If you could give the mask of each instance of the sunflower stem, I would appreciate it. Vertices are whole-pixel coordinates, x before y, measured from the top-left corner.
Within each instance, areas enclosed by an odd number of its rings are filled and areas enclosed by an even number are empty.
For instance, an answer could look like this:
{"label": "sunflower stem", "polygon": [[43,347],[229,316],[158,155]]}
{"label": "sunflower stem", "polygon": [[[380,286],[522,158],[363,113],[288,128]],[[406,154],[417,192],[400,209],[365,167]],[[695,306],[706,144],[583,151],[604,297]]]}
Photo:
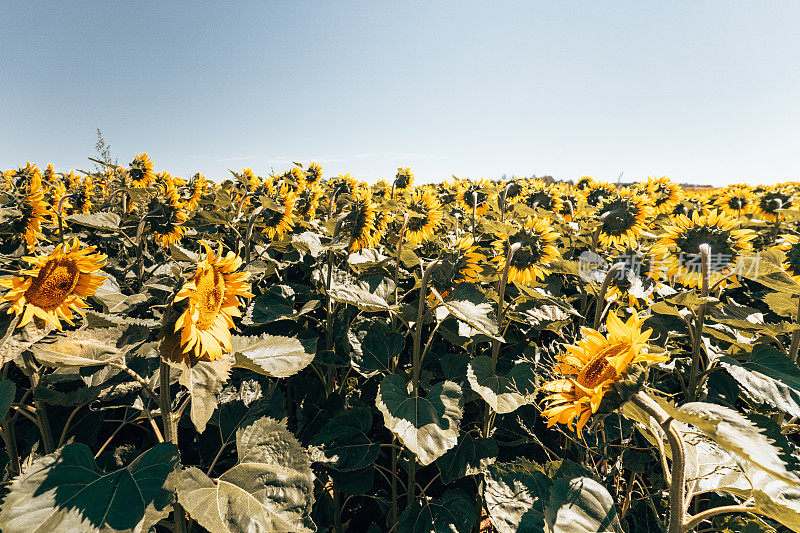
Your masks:
{"label": "sunflower stem", "polygon": [[594,329],[598,331],[605,306],[605,297],[611,281],[618,271],[624,268],[626,264],[625,262],[619,262],[612,265],[609,269],[599,291],[595,308]]}
{"label": "sunflower stem", "polygon": [[691,369],[689,385],[689,401],[695,401],[698,395],[697,385],[701,354],[702,338],[702,334],[707,303],[706,300],[709,294],[710,284],[710,263],[711,249],[708,244],[702,243],[699,248],[701,263],[701,294],[702,300],[698,308],[694,331]]}
{"label": "sunflower stem", "polygon": [[64,244],[63,225],[63,217],[62,213],[64,202],[75,194],[71,193],[69,194],[65,194],[58,202],[56,211],[58,222],[59,235],[60,243]]}
{"label": "sunflower stem", "polygon": [[[798,352],[800,349],[800,330],[797,330],[792,333],[791,343],[789,351],[789,356],[793,362],[796,362],[798,357]],[[800,298],[798,298],[798,307],[796,320],[800,325]]]}
{"label": "sunflower stem", "polygon": [[513,182],[506,185],[502,192],[500,196],[499,207],[500,207],[501,217],[500,222],[504,222],[506,212],[507,204],[506,200],[508,191]]}
{"label": "sunflower stem", "polygon": [[[409,213],[404,213],[403,221],[399,233],[399,238],[397,248],[394,275],[394,292],[393,305],[397,305],[398,301],[398,289],[400,265],[405,233],[409,220]],[[394,330],[396,325],[396,317],[394,312],[391,317],[391,322],[392,330]],[[391,362],[393,372],[396,365],[396,360]]]}
{"label": "sunflower stem", "polygon": [[478,196],[477,191],[472,191],[472,198],[473,199],[472,206],[472,231],[473,241],[476,237],[476,215]]}
{"label": "sunflower stem", "polygon": [[[426,307],[427,289],[428,281],[432,272],[439,262],[439,260],[435,260],[424,269],[422,277],[417,316],[413,337],[412,366],[412,393],[415,399],[419,397],[420,355],[422,330]],[[407,505],[410,505],[413,500],[414,496],[416,465],[416,457],[412,452],[409,462],[407,493]]]}
{"label": "sunflower stem", "polygon": [[[504,306],[504,301],[505,291],[508,281],[510,267],[515,253],[521,246],[521,242],[516,242],[509,246],[503,271],[497,285],[498,301],[497,312],[498,330],[503,330]],[[496,366],[500,348],[500,339],[492,339],[492,357],[493,367]]]}
{"label": "sunflower stem", "polygon": [[669,504],[668,533],[681,533],[685,530],[684,526],[685,508],[685,454],[683,442],[673,423],[674,419],[668,415],[662,407],[646,394],[640,391],[630,399],[633,403],[655,419],[665,433],[672,453],[671,477],[669,487]]}
{"label": "sunflower stem", "polygon": [[248,223],[245,239],[244,246],[244,254],[245,258],[244,263],[246,267],[250,262],[250,246],[254,224],[257,217],[263,210],[263,206],[259,206],[254,210],[252,214],[249,218]]}
{"label": "sunflower stem", "polygon": [[137,290],[141,289],[141,282],[143,274],[143,267],[144,269],[143,260],[144,230],[146,224],[147,218],[156,213],[156,211],[150,211],[141,218],[137,228],[136,238],[137,248],[137,255],[136,259],[137,271]]}
{"label": "sunflower stem", "polygon": [[[170,390],[170,367],[161,357],[159,371],[159,402],[162,416],[163,432],[165,442],[171,442],[177,446],[178,445],[177,430],[173,413]],[[173,506],[173,510],[175,526],[175,533],[183,533],[187,531],[187,526],[185,513],[181,505],[176,501]]]}

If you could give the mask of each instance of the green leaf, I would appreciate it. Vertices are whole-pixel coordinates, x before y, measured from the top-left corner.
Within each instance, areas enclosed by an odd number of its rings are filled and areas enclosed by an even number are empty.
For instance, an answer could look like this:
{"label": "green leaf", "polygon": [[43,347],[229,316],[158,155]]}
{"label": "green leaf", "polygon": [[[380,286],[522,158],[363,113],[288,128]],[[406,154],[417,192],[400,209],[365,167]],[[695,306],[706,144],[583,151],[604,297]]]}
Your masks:
{"label": "green leaf", "polygon": [[486,356],[478,356],[469,362],[467,370],[467,377],[472,389],[480,395],[490,406],[494,411],[500,414],[511,413],[521,406],[528,404],[536,388],[536,375],[532,365],[525,363],[516,365],[505,375],[495,375],[492,360]]}
{"label": "green leaf", "polygon": [[499,450],[497,445],[492,439],[480,438],[476,439],[467,433],[461,433],[456,446],[437,459],[436,463],[440,471],[442,482],[446,484],[468,475],[474,475],[482,472],[489,463],[496,458]]}
{"label": "green leaf", "polygon": [[30,348],[36,360],[47,366],[56,367],[80,367],[101,365],[124,358],[125,352],[116,346],[119,337],[127,328],[123,325],[111,328],[87,328],[60,332],[51,338],[46,338],[34,344]]}
{"label": "green leaf", "polygon": [[485,498],[487,510],[492,524],[499,533],[544,532],[544,504],[547,500],[552,482],[549,476],[545,474],[537,464],[522,458],[510,463],[497,463],[489,466],[485,475]]}
{"label": "green leaf", "polygon": [[351,358],[353,368],[365,377],[372,377],[381,372],[390,373],[389,361],[400,354],[405,347],[405,337],[398,332],[393,330],[383,322],[377,321],[370,321],[366,327],[362,326],[355,332],[348,330],[348,336],[353,352]]}
{"label": "green leaf", "polygon": [[237,446],[239,462],[215,481],[194,466],[182,472],[176,485],[179,502],[197,523],[212,533],[229,533],[235,531],[307,532],[316,530],[310,516],[314,500],[314,479],[306,452],[284,425],[270,418],[263,418],[248,426],[237,430]]}
{"label": "green leaf", "polygon": [[87,445],[76,443],[67,445],[52,454],[36,459],[23,475],[15,479],[0,509],[0,530],[7,533],[30,533],[58,531],[146,531],[171,511],[172,493],[164,488],[168,475],[178,467],[178,448],[170,443],[160,443],[141,455],[126,467],[109,473],[103,473],[98,468]]}
{"label": "green leaf", "polygon": [[315,462],[319,462],[339,471],[347,472],[365,469],[377,459],[380,451],[380,443],[373,442],[367,435],[372,425],[372,415],[367,407],[357,407],[342,412],[330,419],[310,443],[318,449],[312,451],[312,457]]}
{"label": "green leaf", "polygon": [[503,341],[494,313],[494,305],[488,301],[482,292],[473,285],[468,283],[458,283],[446,301],[434,289],[432,292],[451,314],[459,320],[464,322],[479,332],[491,338]]}
{"label": "green leaf", "polygon": [[456,383],[445,381],[431,387],[426,397],[414,397],[409,394],[407,384],[401,376],[395,374],[385,377],[379,387],[375,403],[383,415],[385,424],[398,438],[403,445],[416,455],[418,461],[424,466],[431,463],[457,444],[459,433],[459,423],[463,414],[461,389]]}
{"label": "green leaf", "polygon": [[555,480],[551,488],[549,501],[544,510],[545,519],[548,532],[557,533],[570,533],[623,532],[612,496],[604,486],[591,478],[590,477],[565,477]]}
{"label": "green leaf", "polygon": [[118,230],[121,220],[120,216],[115,213],[107,212],[98,212],[96,213],[78,213],[67,216],[65,220],[74,224],[80,225],[95,229],[106,230]]}
{"label": "green leaf", "polygon": [[757,282],[775,291],[794,294],[800,294],[800,285],[790,276],[785,271],[781,265],[781,259],[776,251],[765,251],[755,255],[741,258],[737,267],[737,273],[746,278]]}
{"label": "green leaf", "polygon": [[469,533],[474,525],[476,516],[474,507],[470,500],[461,492],[457,490],[447,491],[440,499],[415,500],[401,515],[399,519],[399,531],[406,533]]}
{"label": "green leaf", "polygon": [[[334,269],[330,289],[324,291],[334,301],[355,306],[366,312],[386,311],[394,308],[381,293],[385,293],[385,287],[378,285],[377,290],[371,292],[369,283],[356,281],[350,274],[338,269]],[[323,286],[327,288],[327,274],[323,271],[315,271],[315,280]]]}
{"label": "green leaf", "polygon": [[179,383],[188,389],[190,397],[190,417],[198,433],[203,433],[209,420],[215,411],[218,404],[220,392],[227,381],[234,362],[232,357],[224,356],[211,362],[200,361],[190,367],[181,364],[181,371],[179,375]]}
{"label": "green leaf", "polygon": [[[780,431],[773,431],[771,436],[767,434],[766,421],[762,419],[755,421],[732,409],[719,405],[701,402],[693,402],[685,404],[678,408],[665,400],[657,399],[658,403],[676,420],[690,424],[696,427],[721,447],[738,455],[786,483],[799,484],[800,480],[796,473],[789,471],[785,460],[792,454],[776,446],[776,439],[780,435]],[[787,440],[781,435],[783,441]]]}
{"label": "green leaf", "polygon": [[790,415],[800,417],[800,368],[784,353],[768,345],[755,345],[748,361],[742,363],[732,358],[726,357],[720,358],[720,364],[737,382],[739,386],[751,400],[760,403],[765,403]]}
{"label": "green leaf", "polygon": [[1,421],[10,408],[14,400],[16,392],[16,386],[11,380],[2,380],[0,383],[0,419]]}
{"label": "green leaf", "polygon": [[301,339],[264,334],[256,337],[232,336],[232,351],[235,356],[235,367],[244,368],[269,377],[284,378],[297,374],[312,362],[316,351],[317,339]]}

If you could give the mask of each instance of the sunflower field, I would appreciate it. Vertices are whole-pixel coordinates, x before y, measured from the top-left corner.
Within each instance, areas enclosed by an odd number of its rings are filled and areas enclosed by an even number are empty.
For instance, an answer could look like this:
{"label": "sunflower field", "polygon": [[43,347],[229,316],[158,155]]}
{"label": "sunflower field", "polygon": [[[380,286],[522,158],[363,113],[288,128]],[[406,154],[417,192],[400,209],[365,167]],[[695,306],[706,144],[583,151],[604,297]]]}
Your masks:
{"label": "sunflower field", "polygon": [[415,184],[410,168],[372,186],[346,175],[327,177],[315,162],[263,177],[246,168],[223,181],[158,173],[146,153],[124,166],[104,163],[99,172],[57,172],[30,164],[4,172],[0,185],[0,341],[1,531],[320,532],[756,532],[800,531],[800,235],[799,184],[683,188],[664,176],[623,186],[582,178],[576,184],[529,178]]}

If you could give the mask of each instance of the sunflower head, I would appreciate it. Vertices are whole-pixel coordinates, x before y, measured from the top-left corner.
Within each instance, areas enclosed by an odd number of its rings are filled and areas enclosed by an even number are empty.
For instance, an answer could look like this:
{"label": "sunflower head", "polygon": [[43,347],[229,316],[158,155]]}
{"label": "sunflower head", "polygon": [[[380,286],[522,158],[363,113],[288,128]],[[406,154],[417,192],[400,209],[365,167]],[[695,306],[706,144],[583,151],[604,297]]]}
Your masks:
{"label": "sunflower head", "polygon": [[441,206],[430,190],[417,188],[412,194],[407,210],[409,218],[405,236],[407,242],[413,246],[415,246],[424,241],[431,239],[437,226],[441,221],[443,216]]}
{"label": "sunflower head", "polygon": [[532,209],[539,208],[556,213],[560,211],[562,207],[561,199],[556,189],[544,184],[531,189],[528,193],[523,196],[522,202]]}
{"label": "sunflower head", "polygon": [[586,190],[586,201],[589,207],[598,207],[611,198],[617,196],[617,191],[613,186],[607,183],[599,182],[592,182]]}
{"label": "sunflower head", "polygon": [[376,212],[372,200],[370,191],[365,187],[357,187],[351,193],[352,201],[349,207],[349,211],[345,216],[342,222],[341,230],[344,234],[349,236],[350,242],[348,249],[350,253],[356,252],[363,248],[370,248],[377,245],[375,224]]}
{"label": "sunflower head", "polygon": [[55,216],[50,207],[45,197],[45,191],[43,187],[41,174],[36,172],[24,178],[17,180],[16,197],[21,216],[12,219],[11,226],[24,242],[29,250],[33,250],[38,241],[43,238],[42,225],[47,219]]}
{"label": "sunflower head", "polygon": [[[457,240],[447,239],[440,243],[438,258],[439,262],[432,271],[429,280],[430,285],[437,290],[442,297],[446,297],[456,284],[465,282],[474,283],[478,281],[478,275],[481,269],[480,263],[486,260],[485,256],[478,252],[472,236],[468,234]],[[431,293],[429,300],[435,299]]]}
{"label": "sunflower head", "polygon": [[134,187],[147,187],[155,179],[155,175],[153,171],[154,165],[147,153],[143,153],[135,156],[129,167],[128,172],[131,182]]}
{"label": "sunflower head", "polygon": [[482,216],[488,211],[493,195],[484,179],[477,182],[466,182],[458,187],[456,194],[456,202],[459,207],[467,213],[472,213],[474,208],[476,216]]}
{"label": "sunflower head", "polygon": [[16,189],[29,189],[32,187],[37,188],[41,186],[42,174],[39,168],[34,164],[27,162],[24,167],[20,167],[15,171],[10,172],[10,176],[8,179]]}
{"label": "sunflower head", "polygon": [[756,212],[768,221],[775,221],[779,213],[792,208],[794,204],[791,192],[787,188],[776,187],[768,190],[759,197],[755,206]]}
{"label": "sunflower head", "polygon": [[634,246],[638,238],[647,228],[647,220],[651,213],[651,209],[648,205],[646,197],[633,192],[625,192],[607,199],[600,205],[597,214],[601,222],[598,235],[598,239],[603,247],[613,247],[619,249]]}
{"label": "sunflower head", "polygon": [[726,188],[722,193],[718,195],[715,202],[718,209],[726,215],[732,217],[739,217],[743,214],[748,214],[752,212],[754,207],[754,197],[749,187],[740,185]]}
{"label": "sunflower head", "polygon": [[206,257],[196,265],[196,272],[183,286],[174,298],[174,303],[180,306],[180,314],[170,331],[166,331],[162,339],[161,351],[166,357],[179,362],[213,361],[231,351],[231,336],[230,329],[234,327],[233,318],[240,316],[241,297],[248,298],[253,296],[250,292],[250,284],[245,281],[251,276],[249,272],[235,272],[243,264],[241,259],[230,251],[223,257],[221,244],[219,252],[215,253],[207,242],[201,241],[205,249]]}
{"label": "sunflower head", "polygon": [[94,253],[96,248],[92,247],[81,249],[76,238],[70,243],[58,244],[51,254],[27,257],[22,258],[33,266],[31,270],[23,271],[22,276],[0,279],[0,286],[10,289],[2,298],[12,304],[8,312],[22,316],[17,327],[26,326],[35,316],[61,330],[61,319],[73,326],[73,311],[83,315],[83,309],[88,307],[83,298],[93,295],[106,276],[95,275],[105,264],[107,255]]}
{"label": "sunflower head", "polygon": [[591,187],[595,182],[591,177],[587,176],[583,176],[576,182],[575,186],[577,190],[584,191],[588,193]]}
{"label": "sunflower head", "polygon": [[514,178],[503,186],[501,194],[503,197],[507,206],[513,205],[523,198],[525,191],[524,181]]}
{"label": "sunflower head", "polygon": [[311,162],[308,166],[305,173],[305,179],[307,183],[313,184],[321,182],[323,172],[321,165],[315,162]]}
{"label": "sunflower head", "polygon": [[316,211],[319,206],[322,190],[319,184],[315,182],[316,183],[307,183],[305,187],[300,191],[296,198],[296,210],[299,215],[309,220],[314,218]]}
{"label": "sunflower head", "polygon": [[784,258],[782,262],[782,266],[787,273],[800,284],[800,236],[794,235],[783,235],[779,240],[775,248],[784,252]]}
{"label": "sunflower head", "polygon": [[171,186],[164,197],[156,197],[152,198],[148,206],[148,211],[149,215],[147,219],[151,231],[154,235],[156,241],[163,247],[167,247],[172,243],[177,243],[185,233],[186,229],[183,225],[188,218],[188,213],[184,210],[182,205],[173,186]]}
{"label": "sunflower head", "polygon": [[539,279],[543,279],[549,273],[546,269],[546,265],[558,259],[559,255],[557,250],[553,243],[558,240],[559,235],[552,228],[547,218],[531,217],[525,223],[517,232],[505,239],[494,241],[493,246],[496,254],[493,260],[499,272],[504,271],[510,246],[516,244],[520,245],[512,257],[511,263],[508,267],[508,280],[525,284],[529,284]]}
{"label": "sunflower head", "polygon": [[262,188],[263,194],[260,196],[263,210],[259,218],[263,226],[262,233],[267,234],[270,240],[281,240],[287,232],[291,231],[295,222],[295,209],[296,197],[287,184],[283,183],[277,189],[272,182],[267,182]]}
{"label": "sunflower head", "polygon": [[193,210],[198,207],[207,186],[208,182],[204,175],[196,172],[189,184],[189,192],[190,196],[186,203],[186,209]]}
{"label": "sunflower head", "polygon": [[672,213],[682,196],[682,189],[679,184],[674,183],[666,176],[659,178],[650,177],[644,186],[644,192],[649,196],[656,215]]}
{"label": "sunflower head", "polygon": [[410,169],[406,167],[404,168],[402,167],[397,169],[397,172],[394,183],[395,185],[395,190],[400,191],[404,191],[408,189],[412,186],[414,180],[414,176]]}
{"label": "sunflower head", "polygon": [[593,414],[597,413],[604,395],[614,389],[614,384],[620,380],[631,364],[650,364],[668,359],[668,357],[649,353],[648,340],[652,330],[642,331],[642,320],[635,313],[625,323],[613,313],[609,313],[607,324],[607,331],[605,335],[591,328],[581,328],[582,339],[577,344],[565,346],[565,353],[559,356],[557,363],[554,367],[555,379],[544,384],[540,389],[549,394],[542,400],[546,405],[541,415],[548,420],[548,428],[559,422],[582,437],[582,430]]}
{"label": "sunflower head", "polygon": [[706,215],[693,214],[692,218],[681,215],[674,217],[672,224],[664,227],[664,231],[659,240],[651,251],[654,259],[659,261],[663,273],[669,276],[677,276],[679,281],[688,287],[699,287],[702,282],[700,246],[707,243],[711,248],[710,266],[710,281],[713,286],[719,282],[723,288],[727,284],[726,280],[734,274],[739,257],[750,251],[755,234],[751,229],[738,229],[738,220],[733,219],[716,210]]}

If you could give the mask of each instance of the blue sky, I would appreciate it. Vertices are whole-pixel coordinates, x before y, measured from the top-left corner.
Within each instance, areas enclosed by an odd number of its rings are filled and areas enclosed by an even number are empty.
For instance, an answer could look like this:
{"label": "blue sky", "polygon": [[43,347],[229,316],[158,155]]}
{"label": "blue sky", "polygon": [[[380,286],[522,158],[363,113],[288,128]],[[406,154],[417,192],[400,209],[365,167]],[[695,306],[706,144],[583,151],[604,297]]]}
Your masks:
{"label": "blue sky", "polygon": [[122,164],[138,153],[148,151],[159,169],[184,177],[198,171],[217,179],[229,177],[227,170],[250,166],[259,174],[288,168],[292,161],[320,161],[327,176],[348,172],[361,179],[391,178],[398,166],[410,166],[420,182],[459,177],[547,174],[557,177],[633,180],[656,174],[694,183],[771,182],[800,178],[800,2],[196,2],[4,2],[0,24],[0,168],[12,168],[29,161],[62,169],[89,168],[98,127]]}

